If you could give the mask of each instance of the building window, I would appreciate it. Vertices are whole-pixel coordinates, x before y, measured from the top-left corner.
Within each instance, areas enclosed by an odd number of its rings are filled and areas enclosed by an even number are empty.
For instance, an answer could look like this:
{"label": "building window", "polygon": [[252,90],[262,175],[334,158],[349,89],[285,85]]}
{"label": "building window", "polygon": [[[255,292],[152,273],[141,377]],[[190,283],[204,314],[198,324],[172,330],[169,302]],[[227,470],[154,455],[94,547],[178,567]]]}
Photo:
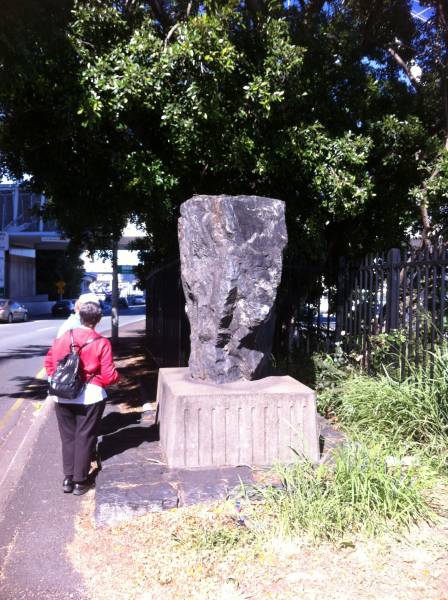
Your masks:
{"label": "building window", "polygon": [[0,191],[0,230],[5,230],[8,226],[13,224],[13,193],[10,191]]}
{"label": "building window", "polygon": [[18,201],[17,224],[20,228],[21,231],[35,231],[39,230],[39,221],[40,199],[39,195],[26,192],[20,192]]}

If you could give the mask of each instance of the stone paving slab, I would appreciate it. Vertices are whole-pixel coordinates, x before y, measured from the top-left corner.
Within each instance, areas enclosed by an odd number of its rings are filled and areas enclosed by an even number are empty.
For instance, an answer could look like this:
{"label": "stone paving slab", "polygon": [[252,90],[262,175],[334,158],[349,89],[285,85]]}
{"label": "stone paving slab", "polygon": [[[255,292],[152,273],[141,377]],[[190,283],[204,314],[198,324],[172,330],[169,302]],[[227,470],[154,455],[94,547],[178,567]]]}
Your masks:
{"label": "stone paving slab", "polygon": [[342,445],[346,441],[346,437],[342,432],[335,429],[327,419],[326,419],[320,415],[318,417],[318,423],[320,432],[321,460],[320,462],[327,461],[334,449]]}
{"label": "stone paving slab", "polygon": [[178,497],[177,492],[174,487],[169,484],[161,482],[155,482],[157,483],[126,486],[103,487],[97,483],[96,495],[95,520],[97,525],[113,525],[134,517],[143,515],[149,512],[159,512],[163,510],[175,508],[178,506]]}
{"label": "stone paving slab", "polygon": [[149,482],[166,480],[166,467],[148,462],[142,462],[125,464],[105,463],[101,472],[98,476],[98,480],[100,480],[103,487],[112,487],[126,484],[135,485]]}
{"label": "stone paving slab", "polygon": [[100,442],[99,447],[104,466],[107,464],[119,464],[138,463],[150,459],[154,461],[162,461],[162,453],[158,441],[157,428],[151,429],[150,428],[130,427],[129,429],[121,430],[117,433],[106,436]]}

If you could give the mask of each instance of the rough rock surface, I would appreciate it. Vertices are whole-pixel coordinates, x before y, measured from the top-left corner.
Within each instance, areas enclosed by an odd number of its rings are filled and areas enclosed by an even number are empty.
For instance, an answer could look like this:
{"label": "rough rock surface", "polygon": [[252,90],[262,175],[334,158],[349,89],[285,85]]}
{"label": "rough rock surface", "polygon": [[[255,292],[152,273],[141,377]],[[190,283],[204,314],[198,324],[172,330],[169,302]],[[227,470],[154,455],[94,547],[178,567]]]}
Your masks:
{"label": "rough rock surface", "polygon": [[282,269],[282,252],[287,240],[283,201],[255,196],[195,196],[182,204],[179,232],[182,278],[191,330],[191,353],[189,363],[192,378],[223,383],[243,379],[255,379],[263,376],[270,357],[274,322],[273,307]]}

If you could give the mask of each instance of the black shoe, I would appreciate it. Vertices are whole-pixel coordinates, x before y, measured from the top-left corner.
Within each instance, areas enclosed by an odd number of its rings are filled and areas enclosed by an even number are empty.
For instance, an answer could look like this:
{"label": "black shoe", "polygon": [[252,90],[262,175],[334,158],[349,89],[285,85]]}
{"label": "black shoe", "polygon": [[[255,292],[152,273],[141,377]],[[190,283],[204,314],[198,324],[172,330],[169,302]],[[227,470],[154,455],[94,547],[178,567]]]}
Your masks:
{"label": "black shoe", "polygon": [[72,493],[74,489],[74,483],[71,477],[66,477],[64,480],[62,485],[64,494],[65,493]]}
{"label": "black shoe", "polygon": [[88,491],[94,487],[94,483],[90,481],[87,480],[87,481],[74,484],[73,494],[79,496],[84,494]]}

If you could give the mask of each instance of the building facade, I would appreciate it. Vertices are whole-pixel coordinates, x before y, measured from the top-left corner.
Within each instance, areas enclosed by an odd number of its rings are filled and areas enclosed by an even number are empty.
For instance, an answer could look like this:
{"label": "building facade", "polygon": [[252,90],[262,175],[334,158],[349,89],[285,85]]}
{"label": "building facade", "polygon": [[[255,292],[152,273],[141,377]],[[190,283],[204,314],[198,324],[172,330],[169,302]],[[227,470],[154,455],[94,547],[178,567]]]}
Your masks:
{"label": "building facade", "polygon": [[64,250],[69,242],[61,236],[55,221],[44,221],[40,214],[45,202],[44,195],[31,193],[17,184],[0,184],[0,297],[12,297],[18,300],[33,302],[46,299],[38,296],[36,292],[36,253],[41,249]]}

